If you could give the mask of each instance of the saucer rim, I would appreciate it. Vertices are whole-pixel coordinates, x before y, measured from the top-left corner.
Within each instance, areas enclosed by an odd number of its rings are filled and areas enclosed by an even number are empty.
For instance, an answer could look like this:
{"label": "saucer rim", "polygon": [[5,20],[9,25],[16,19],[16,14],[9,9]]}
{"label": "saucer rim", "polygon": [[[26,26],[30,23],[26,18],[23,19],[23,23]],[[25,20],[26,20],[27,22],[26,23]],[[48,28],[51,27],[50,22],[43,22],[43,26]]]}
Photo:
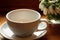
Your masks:
{"label": "saucer rim", "polygon": [[[45,32],[42,33],[39,35],[39,37],[33,39],[37,39],[43,37],[47,33],[47,30],[45,30]],[[5,38],[7,38],[7,39],[13,39],[13,37],[9,37],[5,35],[1,30],[0,33],[2,36],[4,36]],[[1,25],[0,30],[4,27],[4,24],[8,23],[6,21]],[[43,33],[44,33],[44,34]],[[43,35],[42,34],[43,34]],[[41,36],[42,35],[42,36]]]}

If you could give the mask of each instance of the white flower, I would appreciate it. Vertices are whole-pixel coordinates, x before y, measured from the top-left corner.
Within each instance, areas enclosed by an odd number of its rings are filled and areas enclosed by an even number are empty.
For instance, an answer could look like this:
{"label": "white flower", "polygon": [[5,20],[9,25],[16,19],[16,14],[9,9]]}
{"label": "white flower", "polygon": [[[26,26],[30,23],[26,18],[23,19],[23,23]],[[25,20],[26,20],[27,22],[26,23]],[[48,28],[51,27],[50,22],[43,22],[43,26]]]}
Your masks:
{"label": "white flower", "polygon": [[50,3],[54,3],[59,1],[57,0],[53,0],[51,1],[49,0]]}
{"label": "white flower", "polygon": [[49,6],[49,10],[52,15],[54,12],[54,10],[52,6]]}
{"label": "white flower", "polygon": [[43,0],[42,0],[40,4],[39,5],[39,9],[40,7],[41,11],[43,11],[45,7],[44,6],[42,3],[45,1]]}
{"label": "white flower", "polygon": [[45,15],[47,15],[48,11],[48,9],[46,8],[44,8],[43,13]]}
{"label": "white flower", "polygon": [[54,11],[52,4],[59,1],[57,0],[51,0],[53,1],[49,0],[48,1],[48,3],[51,3],[51,6],[50,4],[48,8],[45,7],[43,3],[45,2],[45,0],[41,0],[40,5],[39,3],[39,8],[40,8],[42,12],[43,10],[43,14],[46,15],[49,13],[50,14],[51,12],[51,14],[55,13],[57,16],[57,13],[60,13],[60,8],[58,7],[57,9],[56,7]]}

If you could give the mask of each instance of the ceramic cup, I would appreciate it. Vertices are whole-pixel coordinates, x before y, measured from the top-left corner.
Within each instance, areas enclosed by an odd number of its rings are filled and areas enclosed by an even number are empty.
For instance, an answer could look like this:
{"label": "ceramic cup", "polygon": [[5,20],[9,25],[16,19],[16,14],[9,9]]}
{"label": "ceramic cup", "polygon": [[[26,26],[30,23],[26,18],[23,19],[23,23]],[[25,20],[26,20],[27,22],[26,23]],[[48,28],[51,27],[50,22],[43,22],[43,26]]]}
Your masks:
{"label": "ceramic cup", "polygon": [[39,22],[40,24],[40,20],[41,16],[40,13],[34,10],[30,9],[15,9],[17,10],[13,10],[7,13],[6,17],[7,19],[7,23],[9,27],[14,33],[16,35],[21,37],[25,37],[33,34],[33,32],[37,29]]}

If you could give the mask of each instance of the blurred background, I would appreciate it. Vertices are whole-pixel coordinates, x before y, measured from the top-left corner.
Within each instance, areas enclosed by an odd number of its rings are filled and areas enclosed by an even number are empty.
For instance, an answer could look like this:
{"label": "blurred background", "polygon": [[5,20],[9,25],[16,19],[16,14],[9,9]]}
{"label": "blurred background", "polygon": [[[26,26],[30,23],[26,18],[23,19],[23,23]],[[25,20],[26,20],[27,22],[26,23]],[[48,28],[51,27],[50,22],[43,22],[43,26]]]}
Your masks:
{"label": "blurred background", "polygon": [[0,15],[4,15],[8,12],[15,9],[26,8],[36,10],[40,12],[39,5],[39,0],[0,0]]}

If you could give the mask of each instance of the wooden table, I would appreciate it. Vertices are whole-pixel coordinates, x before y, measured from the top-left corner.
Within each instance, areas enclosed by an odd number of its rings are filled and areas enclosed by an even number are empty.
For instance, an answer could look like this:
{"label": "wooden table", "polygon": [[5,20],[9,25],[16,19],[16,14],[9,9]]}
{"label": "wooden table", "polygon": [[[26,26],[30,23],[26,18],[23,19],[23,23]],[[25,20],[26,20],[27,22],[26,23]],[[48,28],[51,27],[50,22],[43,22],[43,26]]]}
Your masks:
{"label": "wooden table", "polygon": [[[52,25],[48,25],[47,30],[49,32],[45,33],[47,34],[42,37],[36,40],[60,40],[60,31],[59,29],[56,33],[55,30],[52,28],[55,28],[50,26]],[[5,15],[1,15],[0,13],[0,27],[6,20]],[[0,40],[2,36],[0,34]],[[60,26],[58,24],[59,28],[60,28]],[[57,28],[58,30],[58,27]],[[5,38],[5,40],[6,40],[6,39]]]}

